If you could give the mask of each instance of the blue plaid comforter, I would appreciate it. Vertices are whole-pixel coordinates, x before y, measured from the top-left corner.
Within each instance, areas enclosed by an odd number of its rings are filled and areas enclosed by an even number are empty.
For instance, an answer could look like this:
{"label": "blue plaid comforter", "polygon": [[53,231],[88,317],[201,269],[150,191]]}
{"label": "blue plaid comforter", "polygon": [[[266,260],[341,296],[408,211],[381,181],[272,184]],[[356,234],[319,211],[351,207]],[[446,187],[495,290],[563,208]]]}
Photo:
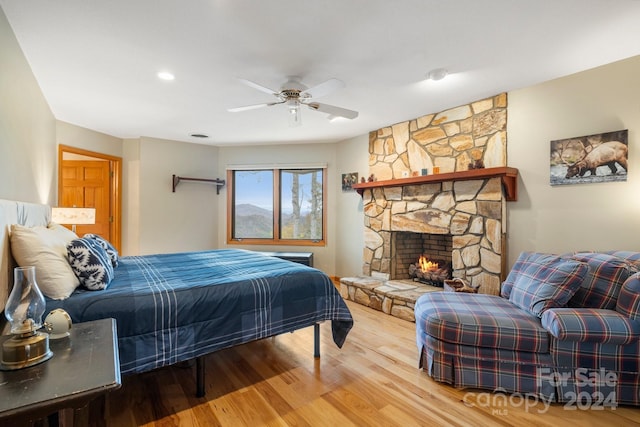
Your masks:
{"label": "blue plaid comforter", "polygon": [[325,320],[331,320],[334,343],[341,348],[354,322],[347,306],[328,276],[314,268],[245,250],[225,249],[197,252],[121,257],[113,280],[105,291],[76,290],[66,301],[47,300],[47,311],[57,308],[65,309],[76,323],[110,317],[116,319],[117,323],[121,370],[122,374],[142,372],[193,358],[224,348],[300,329]]}

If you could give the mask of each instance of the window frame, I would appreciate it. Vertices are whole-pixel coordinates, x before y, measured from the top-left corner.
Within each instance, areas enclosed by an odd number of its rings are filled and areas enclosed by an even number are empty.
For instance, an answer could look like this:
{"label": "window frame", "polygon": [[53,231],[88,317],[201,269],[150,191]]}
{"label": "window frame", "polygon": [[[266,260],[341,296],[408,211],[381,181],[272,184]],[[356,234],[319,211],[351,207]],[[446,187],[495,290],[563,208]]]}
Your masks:
{"label": "window frame", "polygon": [[[327,168],[315,166],[301,166],[245,167],[231,168],[227,169],[227,211],[226,215],[227,223],[227,244],[250,245],[326,246],[327,220]],[[281,172],[295,170],[313,170],[315,169],[322,172],[322,239],[284,239],[280,238],[281,232],[281,222],[280,218],[281,212]],[[238,171],[247,171],[249,170],[268,170],[273,172],[273,201],[274,205],[273,226],[273,238],[233,238],[234,223],[235,191],[234,173]]]}

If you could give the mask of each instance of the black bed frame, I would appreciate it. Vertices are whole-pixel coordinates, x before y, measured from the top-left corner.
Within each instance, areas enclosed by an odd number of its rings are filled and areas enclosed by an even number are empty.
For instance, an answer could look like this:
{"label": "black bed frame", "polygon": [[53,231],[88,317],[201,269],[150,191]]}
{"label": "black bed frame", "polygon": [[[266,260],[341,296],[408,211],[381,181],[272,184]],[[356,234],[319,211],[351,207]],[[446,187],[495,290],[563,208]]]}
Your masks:
{"label": "black bed frame", "polygon": [[[204,359],[205,356],[196,357],[196,397],[204,397],[206,393],[205,390],[205,366]],[[320,326],[317,322],[313,325],[314,327],[314,358],[320,358]]]}

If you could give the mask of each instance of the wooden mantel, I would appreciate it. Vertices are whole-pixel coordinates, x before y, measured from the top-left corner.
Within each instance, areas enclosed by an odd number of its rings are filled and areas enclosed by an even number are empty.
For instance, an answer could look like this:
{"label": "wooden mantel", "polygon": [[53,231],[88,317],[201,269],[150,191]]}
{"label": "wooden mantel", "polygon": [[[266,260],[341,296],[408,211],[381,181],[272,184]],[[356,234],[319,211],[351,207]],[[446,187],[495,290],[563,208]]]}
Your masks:
{"label": "wooden mantel", "polygon": [[495,167],[491,168],[475,169],[466,171],[436,174],[381,181],[377,181],[354,184],[353,188],[362,196],[365,189],[417,185],[429,183],[438,183],[442,182],[483,179],[497,177],[501,178],[507,201],[517,201],[517,183],[518,169],[509,167]]}

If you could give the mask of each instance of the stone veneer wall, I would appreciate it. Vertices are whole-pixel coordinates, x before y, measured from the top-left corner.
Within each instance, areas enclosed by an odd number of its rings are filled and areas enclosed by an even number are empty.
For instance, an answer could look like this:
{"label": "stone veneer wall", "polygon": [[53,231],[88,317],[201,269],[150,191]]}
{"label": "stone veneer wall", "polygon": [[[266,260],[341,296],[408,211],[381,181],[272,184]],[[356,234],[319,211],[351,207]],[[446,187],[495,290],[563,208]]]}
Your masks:
{"label": "stone veneer wall", "polygon": [[[505,261],[503,248],[506,213],[506,200],[503,195],[500,178],[366,189],[363,194],[365,222],[364,274],[382,279],[389,278],[391,259],[391,231],[408,231],[422,233],[449,234],[453,236],[452,254],[453,276],[464,278],[474,283],[481,283],[481,292],[495,294],[499,293]],[[493,97],[370,132],[369,155],[369,172],[378,180],[398,179],[409,176],[426,168],[431,174],[434,166],[439,167],[441,173],[466,171],[479,160],[485,167],[506,166],[507,95],[503,93]]]}
{"label": "stone veneer wall", "polygon": [[419,118],[370,132],[369,153],[369,173],[374,175],[376,181],[395,179],[411,176],[412,172],[420,173],[424,167],[432,174],[434,166],[440,167],[440,173],[469,170],[469,164],[481,160],[486,168],[506,166],[506,154],[507,94],[503,93],[496,96],[461,106],[435,114],[426,115]]}

